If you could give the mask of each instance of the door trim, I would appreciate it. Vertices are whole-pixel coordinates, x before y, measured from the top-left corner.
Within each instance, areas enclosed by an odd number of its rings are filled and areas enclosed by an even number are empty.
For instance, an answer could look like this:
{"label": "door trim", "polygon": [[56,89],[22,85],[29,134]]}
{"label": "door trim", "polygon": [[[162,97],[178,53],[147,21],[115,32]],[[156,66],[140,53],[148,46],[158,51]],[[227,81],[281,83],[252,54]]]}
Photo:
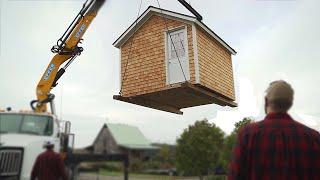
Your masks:
{"label": "door trim", "polygon": [[193,24],[192,27],[192,35],[193,45],[194,59],[195,75],[195,80],[196,84],[199,84],[200,83],[200,79],[199,64],[198,46],[197,35],[197,30],[195,24]]}
{"label": "door trim", "polygon": [[185,35],[185,42],[186,58],[187,63],[189,68],[187,74],[185,71],[185,73],[187,80],[188,81],[189,81],[191,76],[190,73],[190,69],[189,52],[188,34],[187,27],[187,25],[182,25],[184,26],[180,26],[173,28],[169,29],[169,30],[164,32],[165,42],[165,59],[166,77],[166,85],[172,85],[170,84],[169,73],[169,54],[168,50],[169,50],[168,44],[169,46],[168,37],[169,33],[181,30],[183,30]]}

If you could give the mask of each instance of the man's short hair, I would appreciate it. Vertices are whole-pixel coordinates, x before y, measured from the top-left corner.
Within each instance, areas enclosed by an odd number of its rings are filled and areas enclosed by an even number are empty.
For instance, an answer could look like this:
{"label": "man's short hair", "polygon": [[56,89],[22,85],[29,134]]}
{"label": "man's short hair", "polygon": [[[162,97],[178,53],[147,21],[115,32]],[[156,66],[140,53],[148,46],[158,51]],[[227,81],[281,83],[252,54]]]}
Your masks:
{"label": "man's short hair", "polygon": [[280,111],[285,111],[289,110],[293,103],[294,91],[292,88],[290,84],[285,81],[281,80],[276,81],[272,82],[271,82],[269,86],[266,91],[266,99],[268,100],[268,104],[273,108],[274,108]]}

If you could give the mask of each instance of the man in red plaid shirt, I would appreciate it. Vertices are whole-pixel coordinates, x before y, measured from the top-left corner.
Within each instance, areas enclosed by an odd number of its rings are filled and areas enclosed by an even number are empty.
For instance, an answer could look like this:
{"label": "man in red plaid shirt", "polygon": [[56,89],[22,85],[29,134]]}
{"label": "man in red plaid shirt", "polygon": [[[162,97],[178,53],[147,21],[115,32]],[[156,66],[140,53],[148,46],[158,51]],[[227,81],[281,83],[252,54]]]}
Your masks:
{"label": "man in red plaid shirt", "polygon": [[46,151],[40,154],[37,158],[35,163],[34,164],[31,175],[31,180],[67,180],[68,178],[63,161],[59,154],[54,152],[53,147],[54,149],[54,143],[50,140],[45,142],[44,146],[46,149]]}
{"label": "man in red plaid shirt", "polygon": [[252,123],[242,128],[238,134],[237,143],[234,149],[233,156],[230,166],[228,179],[231,180],[303,180],[320,180],[320,136],[318,132],[294,120],[287,113],[293,103],[293,90],[289,84],[284,81],[276,81],[271,83],[266,92],[265,103],[265,108],[267,115],[263,121]]}

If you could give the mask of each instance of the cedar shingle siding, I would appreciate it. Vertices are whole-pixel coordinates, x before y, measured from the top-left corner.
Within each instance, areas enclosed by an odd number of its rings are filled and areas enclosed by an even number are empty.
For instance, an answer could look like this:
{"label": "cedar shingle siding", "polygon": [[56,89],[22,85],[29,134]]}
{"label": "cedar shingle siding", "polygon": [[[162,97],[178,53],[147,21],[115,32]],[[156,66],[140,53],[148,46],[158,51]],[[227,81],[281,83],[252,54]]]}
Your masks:
{"label": "cedar shingle siding", "polygon": [[198,54],[199,61],[200,79],[200,84],[221,94],[233,100],[235,100],[233,73],[231,55],[227,50],[214,39],[201,29],[197,26],[197,32]]}
{"label": "cedar shingle siding", "polygon": [[[149,7],[138,19],[135,23],[130,26],[114,43],[115,47],[120,48],[121,70],[121,95],[114,95],[114,99],[160,110],[181,114],[183,114],[179,109],[214,103],[224,106],[236,107],[233,71],[232,56],[237,52],[233,49],[203,23],[199,21],[194,17],[152,7]],[[179,43],[177,50],[179,54],[183,50],[188,50],[187,59],[183,54],[181,62],[177,63],[176,57],[172,56],[173,50],[171,42],[167,42],[168,31],[174,35],[176,45],[179,34],[182,34],[182,28],[186,34],[186,38],[180,42],[186,42],[182,49]],[[184,73],[187,79],[189,76],[185,73],[189,73],[190,78],[187,83],[183,81],[179,66],[183,68]],[[168,63],[169,55],[171,58]],[[187,66],[184,62],[188,62]]]}
{"label": "cedar shingle siding", "polygon": [[[165,35],[166,27],[163,18],[154,14],[145,24],[141,26],[134,36],[134,39],[132,44],[130,56],[127,67],[125,78],[123,77],[131,45],[132,37],[125,43],[121,47],[121,80],[123,81],[122,94],[124,96],[132,96],[154,92],[163,90],[166,86],[165,39]],[[183,26],[187,26],[188,45],[190,73],[191,82],[195,84],[194,59],[192,41],[192,26],[175,20],[167,19],[168,28],[171,29]]]}
{"label": "cedar shingle siding", "polygon": [[[159,91],[160,91],[170,86],[166,84],[166,69],[165,46],[165,37],[166,27],[163,18],[157,15],[154,15],[144,23],[137,31],[132,44],[132,37],[121,46],[121,80],[123,81],[122,92],[124,97],[139,95]],[[233,73],[232,66],[231,53],[206,33],[200,27],[196,26],[198,53],[200,80],[200,84],[221,94],[233,100],[235,100]],[[195,68],[193,42],[192,25],[175,20],[167,19],[167,24],[169,29],[172,29],[183,26],[187,27],[188,50],[190,74],[190,82],[195,85]],[[130,47],[131,49],[130,58],[129,56]],[[126,74],[124,79],[124,73]]]}

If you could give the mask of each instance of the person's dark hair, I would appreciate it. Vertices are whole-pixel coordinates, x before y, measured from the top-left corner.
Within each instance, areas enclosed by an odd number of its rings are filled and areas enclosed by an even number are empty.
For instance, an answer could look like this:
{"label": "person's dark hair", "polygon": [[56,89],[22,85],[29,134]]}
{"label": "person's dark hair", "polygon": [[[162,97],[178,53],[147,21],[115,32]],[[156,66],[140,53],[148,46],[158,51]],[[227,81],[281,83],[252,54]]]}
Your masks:
{"label": "person's dark hair", "polygon": [[44,147],[48,150],[52,150],[54,147],[54,145],[48,145]]}

